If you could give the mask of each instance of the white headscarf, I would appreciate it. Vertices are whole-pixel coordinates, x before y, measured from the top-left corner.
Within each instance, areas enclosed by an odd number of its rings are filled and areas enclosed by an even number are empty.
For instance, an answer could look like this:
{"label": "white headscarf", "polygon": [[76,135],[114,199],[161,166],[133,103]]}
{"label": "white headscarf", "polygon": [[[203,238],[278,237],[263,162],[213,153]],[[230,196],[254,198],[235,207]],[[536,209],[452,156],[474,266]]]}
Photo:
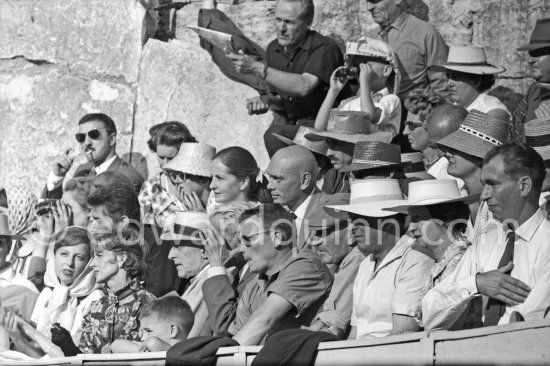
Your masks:
{"label": "white headscarf", "polygon": [[70,286],[61,284],[55,272],[55,261],[53,253],[49,252],[44,281],[46,286],[40,294],[35,306],[31,319],[37,323],[37,330],[42,333],[48,335],[53,324],[57,322],[63,327],[70,331],[72,330],[76,314],[77,308],[81,299],[89,295],[96,288],[95,273],[90,266],[92,258],[86,265],[82,272],[73,282]]}

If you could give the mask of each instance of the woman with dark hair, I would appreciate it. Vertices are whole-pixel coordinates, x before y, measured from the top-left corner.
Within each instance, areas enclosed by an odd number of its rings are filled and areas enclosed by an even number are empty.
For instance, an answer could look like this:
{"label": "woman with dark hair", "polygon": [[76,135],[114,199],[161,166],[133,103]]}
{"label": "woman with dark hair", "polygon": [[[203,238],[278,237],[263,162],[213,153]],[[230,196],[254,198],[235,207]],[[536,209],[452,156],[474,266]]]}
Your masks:
{"label": "woman with dark hair", "polygon": [[140,310],[146,305],[155,300],[155,296],[144,289],[139,281],[144,278],[146,267],[138,231],[125,228],[122,232],[100,241],[92,241],[94,256],[90,265],[96,276],[96,282],[101,285],[102,297],[91,304],[89,313],[84,316],[80,341],[78,348],[67,330],[61,327],[52,328],[52,341],[61,348],[66,356],[71,356],[81,353],[111,353],[111,343],[117,339],[140,340],[139,323]]}
{"label": "woman with dark hair", "polygon": [[167,217],[171,216],[175,210],[182,210],[183,206],[177,198],[178,194],[177,188],[169,178],[164,170],[164,166],[176,156],[182,143],[193,142],[197,142],[191,134],[189,130],[183,123],[175,121],[168,121],[153,126],[149,131],[151,137],[147,143],[151,151],[156,153],[161,172],[154,176],[144,183],[138,197],[140,202],[142,223],[148,225],[158,225],[163,227]]}
{"label": "woman with dark hair", "polygon": [[456,104],[470,111],[475,109],[499,119],[505,122],[509,122],[511,116],[507,107],[497,98],[486,93],[495,85],[495,75],[504,72],[505,68],[488,64],[484,48],[475,46],[451,46],[449,50],[447,63],[443,65],[446,71],[448,81],[447,85],[450,95],[451,100]]}
{"label": "woman with dark hair", "polygon": [[211,165],[212,181],[209,187],[214,194],[216,203],[224,203],[236,201],[252,202],[250,201],[265,203],[271,202],[271,197],[266,188],[267,182],[258,166],[256,161],[251,153],[242,147],[232,146],[220,151],[215,155]]}

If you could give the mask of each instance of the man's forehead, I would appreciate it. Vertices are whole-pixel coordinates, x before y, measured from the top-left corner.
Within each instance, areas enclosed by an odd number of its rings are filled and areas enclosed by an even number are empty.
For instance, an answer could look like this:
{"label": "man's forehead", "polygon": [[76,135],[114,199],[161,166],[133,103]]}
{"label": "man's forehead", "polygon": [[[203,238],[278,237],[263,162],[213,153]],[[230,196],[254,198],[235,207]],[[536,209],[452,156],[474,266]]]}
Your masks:
{"label": "man's forehead", "polygon": [[259,216],[255,215],[248,218],[239,224],[239,231],[243,232],[244,233],[256,233],[264,230],[263,229],[263,228],[261,220]]}
{"label": "man's forehead", "polygon": [[505,170],[505,166],[503,156],[497,155],[484,164],[482,168],[482,179],[497,177],[504,177]]}
{"label": "man's forehead", "polygon": [[84,133],[85,133],[91,130],[105,128],[105,126],[103,122],[98,120],[94,120],[79,125],[78,128],[79,132]]}
{"label": "man's forehead", "polygon": [[299,18],[302,10],[302,5],[300,1],[294,1],[278,0],[275,6],[275,17],[280,19],[295,20]]}

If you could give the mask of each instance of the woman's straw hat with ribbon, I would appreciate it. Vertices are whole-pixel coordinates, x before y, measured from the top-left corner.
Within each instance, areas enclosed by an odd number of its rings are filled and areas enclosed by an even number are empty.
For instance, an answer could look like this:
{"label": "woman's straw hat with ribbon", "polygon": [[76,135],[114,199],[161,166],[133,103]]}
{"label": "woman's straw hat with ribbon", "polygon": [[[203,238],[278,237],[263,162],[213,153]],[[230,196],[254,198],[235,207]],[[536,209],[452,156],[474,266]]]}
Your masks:
{"label": "woman's straw hat with ribbon", "polygon": [[488,63],[485,50],[483,47],[473,46],[450,46],[448,54],[447,62],[441,66],[445,69],[455,71],[472,74],[486,75],[489,74],[497,74],[506,71],[504,67],[492,65]]}
{"label": "woman's straw hat with ribbon", "polygon": [[274,136],[284,143],[288,145],[298,145],[302,146],[315,153],[320,154],[326,156],[328,148],[326,141],[322,140],[316,141],[308,140],[305,136],[311,133],[324,132],[310,127],[300,126],[293,140],[286,137],[277,133],[273,133]]}
{"label": "woman's straw hat with ribbon", "polygon": [[211,175],[210,169],[211,163],[216,153],[216,149],[212,146],[206,144],[196,143],[181,143],[178,153],[173,159],[164,166],[164,170],[170,170],[205,177],[210,177]]}
{"label": "woman's straw hat with ribbon", "polygon": [[528,145],[532,147],[540,154],[544,161],[550,160],[550,117],[545,117],[532,120],[527,122],[524,127],[525,131],[525,140]]}
{"label": "woman's straw hat with ribbon", "polygon": [[326,131],[309,133],[304,136],[311,141],[321,141],[329,139],[351,143],[355,144],[360,141],[379,141],[389,143],[392,139],[392,134],[389,132],[372,132],[368,127],[371,123],[367,118],[368,114],[364,112],[348,111],[338,111],[333,113],[329,119]]}
{"label": "woman's straw hat with ribbon", "polygon": [[386,167],[399,167],[408,164],[401,161],[401,151],[399,146],[391,143],[377,142],[368,141],[368,142],[361,141],[356,144],[354,150],[352,161],[350,165],[343,168],[339,171],[345,172],[365,170]]}
{"label": "woman's straw hat with ribbon", "polygon": [[471,110],[465,119],[456,131],[438,141],[437,144],[444,147],[448,147],[475,157],[484,158],[488,151],[507,142],[509,134],[509,125],[501,120],[488,115],[477,110]]}

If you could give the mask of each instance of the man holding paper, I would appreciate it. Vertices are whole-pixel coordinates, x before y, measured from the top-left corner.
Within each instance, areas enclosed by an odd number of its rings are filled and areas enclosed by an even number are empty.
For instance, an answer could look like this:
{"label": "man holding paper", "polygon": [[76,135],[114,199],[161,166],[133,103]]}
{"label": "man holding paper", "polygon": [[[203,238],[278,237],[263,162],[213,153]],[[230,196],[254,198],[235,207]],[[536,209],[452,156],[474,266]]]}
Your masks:
{"label": "man holding paper", "polygon": [[[269,89],[267,93],[248,100],[247,105],[250,114],[262,114],[271,109],[275,114],[275,119],[271,126],[264,134],[264,140],[270,157],[279,149],[285,146],[272,134],[276,132],[292,140],[300,125],[313,125],[313,121],[324,99],[330,84],[330,76],[335,69],[343,64],[343,55],[335,41],[310,29],[314,15],[313,0],[278,0],[275,6],[275,15],[277,31],[277,38],[268,45],[264,61],[257,55],[252,56],[240,50],[236,53],[229,52],[226,57],[232,61],[236,70],[243,75],[255,76],[265,81]],[[203,9],[216,8],[212,0],[204,0]],[[215,24],[211,23],[210,28],[215,30]]]}

